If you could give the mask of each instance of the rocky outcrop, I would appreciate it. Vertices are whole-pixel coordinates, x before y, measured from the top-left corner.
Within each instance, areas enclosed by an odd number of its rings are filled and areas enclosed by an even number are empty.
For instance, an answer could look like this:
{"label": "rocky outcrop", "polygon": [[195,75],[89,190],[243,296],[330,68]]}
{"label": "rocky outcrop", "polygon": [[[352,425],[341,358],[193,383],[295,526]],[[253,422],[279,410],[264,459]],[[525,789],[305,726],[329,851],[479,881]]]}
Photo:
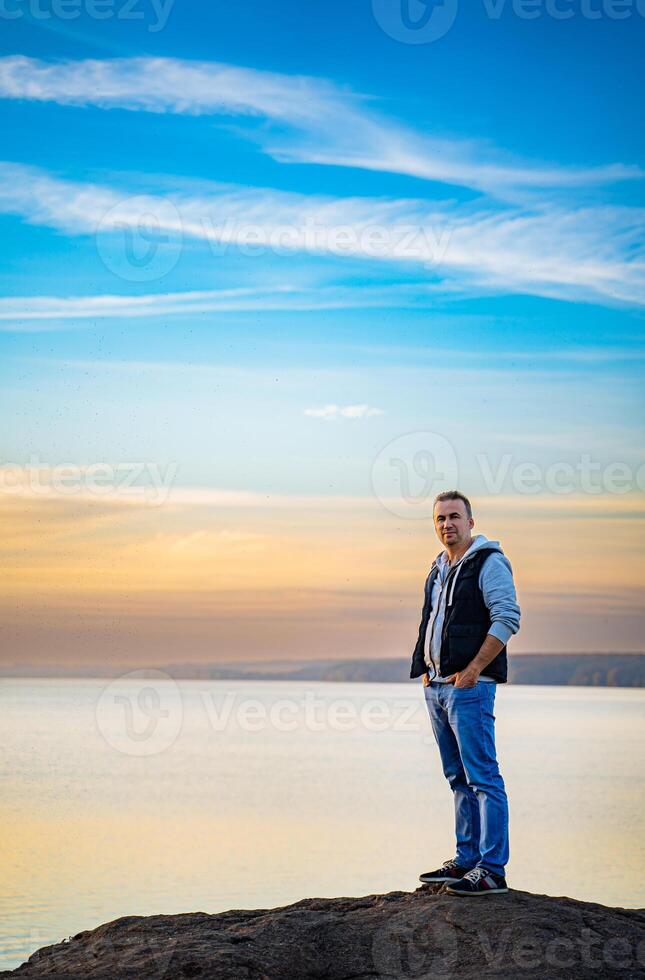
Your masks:
{"label": "rocky outcrop", "polygon": [[75,980],[307,980],[465,980],[485,978],[595,980],[645,978],[645,910],[636,911],[516,891],[504,895],[466,899],[423,888],[412,893],[400,892],[356,898],[307,899],[280,909],[124,917],[35,952],[18,970],[0,973],[0,978]]}

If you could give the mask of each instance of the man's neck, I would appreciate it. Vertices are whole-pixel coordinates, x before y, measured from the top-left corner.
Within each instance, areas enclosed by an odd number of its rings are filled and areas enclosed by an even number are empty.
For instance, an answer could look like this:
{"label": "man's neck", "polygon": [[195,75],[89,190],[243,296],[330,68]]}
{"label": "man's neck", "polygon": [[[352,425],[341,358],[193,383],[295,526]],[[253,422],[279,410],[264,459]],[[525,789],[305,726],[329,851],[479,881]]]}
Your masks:
{"label": "man's neck", "polygon": [[473,541],[472,536],[456,548],[450,548],[446,547],[446,551],[448,555],[449,564],[455,564],[466,552],[470,547]]}

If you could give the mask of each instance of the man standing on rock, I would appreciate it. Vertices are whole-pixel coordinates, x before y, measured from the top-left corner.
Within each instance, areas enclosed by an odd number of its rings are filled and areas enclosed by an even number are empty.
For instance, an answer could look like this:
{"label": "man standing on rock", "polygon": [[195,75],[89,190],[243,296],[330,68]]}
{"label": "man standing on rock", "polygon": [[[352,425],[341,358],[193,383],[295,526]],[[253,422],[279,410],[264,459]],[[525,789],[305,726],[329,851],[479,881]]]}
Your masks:
{"label": "man standing on rock", "polygon": [[493,710],[497,683],[507,682],[507,641],[519,630],[520,612],[516,597],[511,566],[498,542],[471,533],[474,526],[470,501],[457,490],[440,493],[434,501],[433,517],[436,532],[445,549],[435,558],[425,584],[425,595],[418,639],[413,653],[410,677],[423,677],[425,701],[441,757],[443,771],[454,794],[456,838],[456,856],[437,870],[419,875],[423,883],[445,882],[446,891],[459,896],[477,896],[508,892],[504,871],[509,857],[508,828],[508,800],[496,757]]}

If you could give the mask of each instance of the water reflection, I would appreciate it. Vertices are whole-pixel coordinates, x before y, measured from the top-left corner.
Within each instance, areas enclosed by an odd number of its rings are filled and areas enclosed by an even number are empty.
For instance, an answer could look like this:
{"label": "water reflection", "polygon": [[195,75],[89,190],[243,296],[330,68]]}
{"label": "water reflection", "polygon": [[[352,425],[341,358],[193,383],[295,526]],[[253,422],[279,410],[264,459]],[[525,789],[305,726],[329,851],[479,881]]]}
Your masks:
{"label": "water reflection", "polygon": [[[143,682],[135,676],[115,687],[98,680],[5,680],[0,684],[3,839],[12,843],[3,853],[0,919],[0,967],[17,966],[37,947],[122,915],[271,907],[311,896],[357,895],[416,887],[419,871],[452,855],[451,800],[416,684],[370,685],[282,682],[169,682],[157,677],[139,702]],[[632,907],[642,906],[643,832],[643,691],[508,687],[499,690],[496,708],[500,759],[511,801],[511,861],[507,874],[513,887]]]}

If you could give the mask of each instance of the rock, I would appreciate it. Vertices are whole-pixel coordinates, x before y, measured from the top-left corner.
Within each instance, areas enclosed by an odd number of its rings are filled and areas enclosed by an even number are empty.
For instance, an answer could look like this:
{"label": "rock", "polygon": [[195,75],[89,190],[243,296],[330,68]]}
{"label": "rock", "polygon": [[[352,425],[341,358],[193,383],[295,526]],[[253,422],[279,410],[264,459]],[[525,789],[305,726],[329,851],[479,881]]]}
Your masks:
{"label": "rock", "polygon": [[479,901],[447,895],[436,887],[357,898],[306,899],[279,909],[123,917],[36,952],[17,970],[0,973],[0,978],[76,980],[312,980],[462,980],[496,978],[551,980],[605,980],[609,977],[625,980],[645,977],[645,910],[629,910],[517,891]]}

